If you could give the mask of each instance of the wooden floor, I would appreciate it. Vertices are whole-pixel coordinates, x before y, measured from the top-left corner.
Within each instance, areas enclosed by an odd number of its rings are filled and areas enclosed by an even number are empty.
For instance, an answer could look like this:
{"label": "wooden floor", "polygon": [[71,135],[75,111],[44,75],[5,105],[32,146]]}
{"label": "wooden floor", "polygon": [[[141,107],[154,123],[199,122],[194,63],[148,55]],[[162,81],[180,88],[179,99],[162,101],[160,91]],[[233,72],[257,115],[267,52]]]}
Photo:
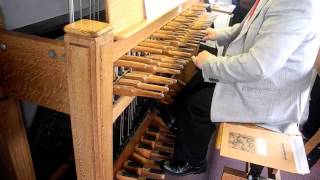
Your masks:
{"label": "wooden floor", "polygon": [[[221,173],[223,169],[224,166],[226,166],[237,169],[242,170],[246,169],[245,168],[245,164],[243,162],[235,160],[228,158],[222,157],[219,155],[219,151],[214,149],[212,145],[210,145],[211,149],[208,154],[208,169],[206,173],[195,175],[190,175],[186,176],[178,177],[167,175],[167,176],[166,180],[220,180]],[[320,180],[320,161],[318,161],[318,163],[311,169],[311,173],[307,175],[303,175],[305,176],[295,174],[282,172],[281,174],[282,180]],[[263,175],[266,176],[266,170],[264,170]]]}

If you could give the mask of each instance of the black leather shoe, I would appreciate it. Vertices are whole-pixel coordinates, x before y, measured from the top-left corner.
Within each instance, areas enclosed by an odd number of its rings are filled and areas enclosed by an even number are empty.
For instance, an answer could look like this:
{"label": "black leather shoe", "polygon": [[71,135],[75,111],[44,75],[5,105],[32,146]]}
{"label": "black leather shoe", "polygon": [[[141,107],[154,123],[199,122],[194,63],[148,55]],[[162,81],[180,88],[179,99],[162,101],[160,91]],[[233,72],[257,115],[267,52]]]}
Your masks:
{"label": "black leather shoe", "polygon": [[162,161],[161,165],[161,169],[165,172],[171,175],[178,176],[182,176],[192,174],[198,174],[203,173],[205,172],[207,167],[206,163],[201,164],[203,165],[197,166],[191,166],[188,162],[184,161],[180,161],[172,160],[170,161]]}

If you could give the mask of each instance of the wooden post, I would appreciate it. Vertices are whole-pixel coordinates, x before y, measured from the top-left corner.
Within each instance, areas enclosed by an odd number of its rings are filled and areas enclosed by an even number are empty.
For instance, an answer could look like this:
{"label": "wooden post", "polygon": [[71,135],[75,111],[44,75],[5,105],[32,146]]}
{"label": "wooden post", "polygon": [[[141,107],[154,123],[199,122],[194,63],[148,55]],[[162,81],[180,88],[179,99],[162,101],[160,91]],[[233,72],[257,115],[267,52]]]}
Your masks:
{"label": "wooden post", "polygon": [[0,171],[1,179],[6,179],[29,180],[34,180],[35,176],[30,152],[27,138],[18,101],[11,98],[6,99],[0,99],[0,147]]}
{"label": "wooden post", "polygon": [[113,137],[112,130],[113,126],[112,117],[112,101],[113,69],[112,52],[111,47],[113,40],[112,27],[105,23],[89,20],[80,20],[65,27],[66,34],[65,37],[65,44],[67,67],[68,82],[71,122],[77,175],[77,179],[99,180],[109,180],[113,179],[113,147],[112,143]]}

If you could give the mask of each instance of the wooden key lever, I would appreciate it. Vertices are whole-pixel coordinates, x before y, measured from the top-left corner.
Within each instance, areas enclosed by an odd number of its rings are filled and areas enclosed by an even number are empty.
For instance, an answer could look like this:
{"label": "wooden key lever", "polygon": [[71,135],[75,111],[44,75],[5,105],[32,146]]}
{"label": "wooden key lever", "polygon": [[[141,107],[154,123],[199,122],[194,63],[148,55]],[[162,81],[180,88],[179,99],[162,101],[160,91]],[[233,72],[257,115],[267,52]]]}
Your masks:
{"label": "wooden key lever", "polygon": [[154,179],[165,179],[165,174],[164,176],[163,171],[157,169],[145,168],[142,164],[129,160],[125,162],[124,163],[123,168],[127,170],[128,172],[132,172],[144,177]]}
{"label": "wooden key lever", "polygon": [[149,126],[148,130],[152,132],[160,133],[170,136],[169,139],[173,138],[177,137],[169,131],[167,130],[169,129],[164,129],[163,127],[159,127],[153,126],[151,123],[151,126]]}
{"label": "wooden key lever", "polygon": [[122,76],[128,79],[132,79],[141,81],[141,82],[154,84],[163,85],[171,85],[177,83],[177,81],[176,79],[168,78],[160,76],[154,75],[150,73],[134,71],[132,72],[126,73],[126,74]]}
{"label": "wooden key lever", "polygon": [[165,160],[172,159],[172,154],[167,152],[157,151],[159,150],[154,150],[153,151],[152,146],[149,145],[144,143],[141,143],[137,145],[136,144],[135,151],[136,152],[142,156],[149,159],[158,160]]}
{"label": "wooden key lever", "polygon": [[133,161],[137,162],[141,164],[146,168],[158,169],[158,170],[162,169],[160,167],[160,163],[162,162],[158,161],[152,160],[146,158],[135,152],[134,151],[130,158]]}
{"label": "wooden key lever", "polygon": [[192,55],[192,53],[176,51],[174,50],[166,50],[158,49],[150,47],[138,46],[137,46],[133,48],[132,51],[145,52],[147,52],[157,54],[162,54],[167,55],[174,56],[189,57],[189,59]]}
{"label": "wooden key lever", "polygon": [[154,65],[161,67],[172,69],[175,69],[180,70],[184,68],[184,66],[180,64],[170,63],[160,62],[149,58],[137,56],[130,56],[124,55],[126,56],[122,56],[121,59],[125,60],[129,60],[131,61],[143,63],[147,64]]}
{"label": "wooden key lever", "polygon": [[144,132],[148,135],[149,135],[155,138],[156,142],[157,141],[168,143],[174,143],[174,141],[175,137],[172,135],[167,134],[163,133],[156,132],[152,131],[149,129]]}
{"label": "wooden key lever", "polygon": [[151,91],[139,89],[132,86],[128,86],[124,85],[114,84],[113,89],[113,93],[117,95],[124,96],[139,96],[153,98],[158,99],[162,99],[164,96],[164,94],[162,93]]}
{"label": "wooden key lever", "polygon": [[[193,53],[194,51],[194,49],[190,48],[182,48],[171,46],[169,42],[169,44],[162,44],[161,41],[154,40],[150,40],[149,39],[145,40],[146,41],[140,43],[139,45],[141,46],[154,48],[164,50],[173,50],[181,52],[186,52]],[[163,40],[162,42],[164,42]]]}
{"label": "wooden key lever", "polygon": [[166,125],[164,126],[161,125],[154,121],[152,121],[150,126],[149,129],[151,128],[154,129],[159,132],[166,133],[170,134],[171,132],[169,129]]}
{"label": "wooden key lever", "polygon": [[152,148],[153,148],[157,150],[165,152],[172,153],[174,152],[174,148],[172,143],[168,143],[160,142],[156,141],[154,137],[147,135],[145,135],[140,138],[142,139],[140,139],[142,143],[148,144],[152,146]]}
{"label": "wooden key lever", "polygon": [[180,74],[180,70],[166,68],[160,67],[153,65],[146,64],[144,63],[135,62],[131,61],[118,59],[114,64],[114,66],[126,67],[135,69],[146,72],[154,73],[158,73],[173,74],[173,75]]}
{"label": "wooden key lever", "polygon": [[140,89],[154,91],[164,93],[169,91],[169,88],[165,86],[164,86],[149,84],[141,82],[138,80],[127,79],[123,77],[120,78],[120,79],[115,82],[115,84],[130,86],[133,86]]}
{"label": "wooden key lever", "polygon": [[124,170],[121,170],[117,172],[116,177],[117,180],[147,180],[147,178],[145,177],[140,177],[138,174],[129,172]]}
{"label": "wooden key lever", "polygon": [[154,122],[160,126],[167,128],[167,126],[163,120],[158,116],[156,116],[155,118],[154,116],[153,122]]}
{"label": "wooden key lever", "polygon": [[178,64],[183,65],[187,64],[189,61],[189,60],[178,58],[170,57],[163,55],[155,54],[151,54],[153,55],[149,55],[145,56],[145,57],[155,60],[163,62]]}

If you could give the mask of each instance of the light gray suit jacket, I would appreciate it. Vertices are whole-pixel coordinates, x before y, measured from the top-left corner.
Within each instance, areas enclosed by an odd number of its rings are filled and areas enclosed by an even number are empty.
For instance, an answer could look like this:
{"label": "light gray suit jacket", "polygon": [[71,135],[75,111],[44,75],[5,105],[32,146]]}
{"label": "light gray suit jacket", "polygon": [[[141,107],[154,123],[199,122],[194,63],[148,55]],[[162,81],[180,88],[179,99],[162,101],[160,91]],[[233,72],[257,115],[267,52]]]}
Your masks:
{"label": "light gray suit jacket", "polygon": [[221,30],[217,30],[217,43],[227,47],[226,55],[212,58],[205,62],[202,68],[204,80],[210,82],[218,81],[213,95],[211,109],[211,118],[213,122],[239,122],[260,123],[271,129],[283,131],[290,124],[298,122],[301,117],[309,96],[312,79],[312,71],[318,49],[320,43],[319,38],[320,11],[319,0],[261,0],[252,18],[247,18],[240,24]]}

